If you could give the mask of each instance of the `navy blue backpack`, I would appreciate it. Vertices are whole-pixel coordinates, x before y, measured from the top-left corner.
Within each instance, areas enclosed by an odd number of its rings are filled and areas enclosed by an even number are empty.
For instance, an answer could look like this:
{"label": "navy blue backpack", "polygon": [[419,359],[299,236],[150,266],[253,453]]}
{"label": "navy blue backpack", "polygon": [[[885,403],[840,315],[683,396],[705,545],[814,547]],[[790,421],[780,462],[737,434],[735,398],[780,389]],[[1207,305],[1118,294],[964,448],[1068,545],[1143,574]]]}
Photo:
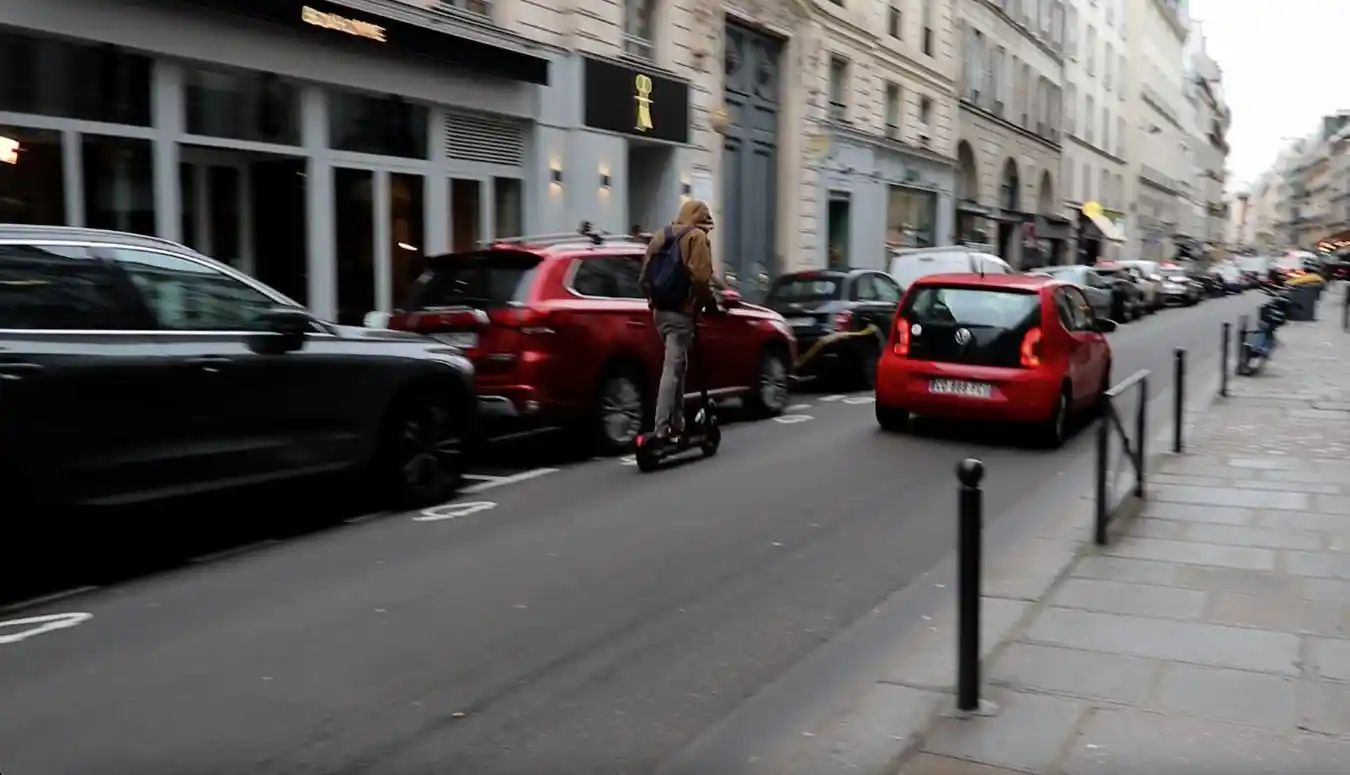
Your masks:
{"label": "navy blue backpack", "polygon": [[684,227],[678,230],[668,226],[664,231],[662,244],[649,260],[647,271],[648,290],[653,308],[661,310],[680,310],[689,298],[691,287],[691,280],[681,252],[680,240],[695,227]]}

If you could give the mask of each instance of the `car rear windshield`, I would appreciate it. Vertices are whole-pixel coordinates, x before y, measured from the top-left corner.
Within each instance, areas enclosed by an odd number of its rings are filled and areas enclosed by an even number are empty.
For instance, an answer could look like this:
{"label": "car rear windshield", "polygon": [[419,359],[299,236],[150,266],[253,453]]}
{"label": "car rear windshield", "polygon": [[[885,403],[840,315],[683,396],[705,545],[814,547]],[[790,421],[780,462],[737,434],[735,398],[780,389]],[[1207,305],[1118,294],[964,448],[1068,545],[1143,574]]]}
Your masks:
{"label": "car rear windshield", "polygon": [[1040,297],[1034,292],[1010,289],[920,286],[908,296],[903,317],[911,323],[923,325],[960,326],[972,328],[1017,329],[1024,327],[1034,317],[1039,317]]}
{"label": "car rear windshield", "polygon": [[791,276],[776,280],[766,296],[769,303],[780,302],[789,303],[811,301],[827,301],[839,298],[842,283],[838,277],[818,276]]}
{"label": "car rear windshield", "polygon": [[445,255],[431,258],[427,270],[418,278],[410,292],[404,310],[460,306],[483,307],[499,307],[525,300],[536,269],[541,259],[534,254],[514,251],[481,251],[481,252]]}

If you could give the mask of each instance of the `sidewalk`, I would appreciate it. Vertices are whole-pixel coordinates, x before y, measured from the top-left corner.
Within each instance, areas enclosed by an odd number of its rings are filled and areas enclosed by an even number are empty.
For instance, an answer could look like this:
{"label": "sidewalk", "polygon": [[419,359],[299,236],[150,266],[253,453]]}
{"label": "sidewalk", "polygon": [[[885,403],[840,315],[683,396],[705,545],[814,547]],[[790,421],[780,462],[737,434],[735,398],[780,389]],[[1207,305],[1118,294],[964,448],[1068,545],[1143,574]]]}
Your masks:
{"label": "sidewalk", "polygon": [[1280,331],[1282,346],[1261,376],[1231,380],[1229,396],[1196,422],[1183,455],[1164,457],[1151,474],[1149,498],[1139,519],[1109,547],[1086,553],[984,665],[984,696],[999,708],[993,716],[938,719],[901,775],[1132,775],[1137,772],[1343,774],[1350,766],[1350,335],[1339,331],[1341,290],[1325,294],[1317,322],[1290,324]]}

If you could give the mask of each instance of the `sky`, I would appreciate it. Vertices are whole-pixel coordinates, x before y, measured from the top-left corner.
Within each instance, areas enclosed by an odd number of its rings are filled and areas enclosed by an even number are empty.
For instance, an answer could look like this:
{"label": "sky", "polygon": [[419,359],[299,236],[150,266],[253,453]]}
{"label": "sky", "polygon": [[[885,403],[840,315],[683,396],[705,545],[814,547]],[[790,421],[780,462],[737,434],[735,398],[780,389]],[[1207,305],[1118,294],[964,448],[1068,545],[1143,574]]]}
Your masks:
{"label": "sky", "polygon": [[1350,107],[1350,87],[1344,75],[1350,66],[1338,36],[1350,27],[1350,0],[1190,0],[1191,17],[1202,21],[1208,52],[1223,70],[1223,87],[1233,118],[1229,132],[1231,187],[1240,188],[1271,166],[1288,138],[1301,137],[1313,129],[1322,115]]}

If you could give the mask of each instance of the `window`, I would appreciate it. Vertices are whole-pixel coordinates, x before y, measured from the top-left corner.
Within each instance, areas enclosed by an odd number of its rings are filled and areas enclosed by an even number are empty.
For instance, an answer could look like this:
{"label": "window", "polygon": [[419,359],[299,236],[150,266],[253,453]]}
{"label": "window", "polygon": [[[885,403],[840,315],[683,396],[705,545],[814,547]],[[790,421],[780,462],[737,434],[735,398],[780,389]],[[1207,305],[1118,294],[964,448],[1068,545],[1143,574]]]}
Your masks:
{"label": "window", "polygon": [[1095,145],[1095,129],[1096,117],[1095,100],[1091,95],[1087,95],[1085,102],[1084,131],[1084,138],[1087,143]]}
{"label": "window", "polygon": [[114,271],[108,263],[93,258],[86,248],[74,246],[19,245],[0,245],[0,329],[39,330],[134,330],[151,328],[152,324],[132,302],[115,291],[119,285]]}
{"label": "window", "polygon": [[1009,100],[1010,82],[1007,72],[1007,51],[1005,47],[999,46],[995,52],[991,70],[991,96],[993,100],[993,112],[999,116],[1003,116]]}
{"label": "window", "polygon": [[1085,40],[1085,69],[1088,75],[1095,75],[1097,36],[1097,32],[1095,26],[1089,25],[1087,29]]}
{"label": "window", "polygon": [[901,136],[901,92],[899,85],[889,82],[886,87],[885,117],[886,131],[886,137],[898,140]]}
{"label": "window", "polygon": [[408,102],[397,96],[377,97],[329,90],[329,119],[330,147],[335,150],[414,159],[428,159],[428,110],[424,106]]}
{"label": "window", "polygon": [[268,72],[225,72],[190,68],[185,74],[186,129],[189,134],[300,146],[300,100],[298,88]]}
{"label": "window", "polygon": [[875,302],[880,300],[873,279],[874,276],[865,274],[857,277],[853,283],[851,300]]}
{"label": "window", "polygon": [[1092,314],[1090,308],[1082,292],[1075,288],[1061,288],[1055,291],[1056,307],[1061,324],[1069,331],[1087,331],[1092,329]]}
{"label": "window", "polygon": [[1030,127],[1031,119],[1031,115],[1030,111],[1031,103],[1029,91],[1033,88],[1032,83],[1031,69],[1029,63],[1023,63],[1022,70],[1023,96],[1020,107],[1021,111],[1021,120],[1020,122],[1023,127]]}
{"label": "window", "polygon": [[887,275],[883,274],[874,274],[872,277],[880,302],[898,304],[901,300],[903,295],[897,283]]}
{"label": "window", "polygon": [[153,154],[150,140],[82,134],[81,145],[85,214],[85,225],[95,228],[109,229],[149,235],[155,233]]}
{"label": "window", "polygon": [[1110,142],[1111,120],[1109,108],[1103,106],[1102,113],[1102,137],[1101,148],[1105,151],[1109,153],[1111,147]]}
{"label": "window", "polygon": [[934,12],[934,0],[923,0],[923,10],[922,49],[924,54],[928,56],[935,56],[934,25],[935,25]]}
{"label": "window", "polygon": [[1092,169],[1089,163],[1085,162],[1082,167],[1082,197],[1084,202],[1091,201],[1094,199],[1092,188],[1093,177],[1092,174]]}
{"label": "window", "polygon": [[1077,114],[1077,103],[1078,97],[1076,84],[1070,82],[1066,84],[1066,93],[1065,102],[1066,106],[1065,123],[1065,130],[1071,134],[1076,134]]}
{"label": "window", "polygon": [[926,95],[920,96],[920,122],[926,130],[931,123],[932,99]]}
{"label": "window", "polygon": [[61,132],[0,126],[0,136],[11,138],[19,143],[18,158],[15,164],[0,164],[0,223],[13,223],[35,225],[66,225],[64,161]]}
{"label": "window", "polygon": [[1110,187],[1111,180],[1109,170],[1105,168],[1100,170],[1099,189],[1099,196],[1108,204],[1117,204],[1111,200]]}
{"label": "window", "polygon": [[149,127],[151,123],[151,58],[109,45],[75,43],[6,31],[0,33],[0,52],[4,53],[0,67],[0,111],[89,120]]}
{"label": "window", "polygon": [[1118,83],[1117,93],[1120,100],[1125,101],[1127,96],[1126,92],[1127,88],[1126,77],[1126,59],[1124,53],[1117,55],[1117,67],[1116,72]]}
{"label": "window", "polygon": [[492,181],[493,193],[494,237],[518,237],[524,233],[523,203],[523,187],[521,179],[495,177]]}
{"label": "window", "polygon": [[260,319],[263,313],[279,303],[262,292],[206,264],[180,257],[150,251],[116,248],[112,252],[120,268],[125,271],[144,298],[147,305],[161,328],[182,331],[255,331],[266,330]]}
{"label": "window", "polygon": [[1115,56],[1113,48],[1110,43],[1105,44],[1103,85],[1105,90],[1109,92],[1113,90],[1113,73],[1115,66]]}
{"label": "window", "polygon": [[627,54],[653,60],[653,8],[654,0],[624,0],[624,49]]}
{"label": "window", "polygon": [[894,5],[891,5],[888,10],[888,32],[889,36],[898,40],[902,38],[902,14],[900,9]]}
{"label": "window", "polygon": [[442,0],[442,2],[447,2],[450,6],[480,15],[487,16],[490,12],[490,2],[487,0]]}
{"label": "window", "polygon": [[889,247],[929,247],[935,245],[935,214],[937,210],[937,197],[935,193],[893,185],[888,190],[886,225],[886,242]]}
{"label": "window", "polygon": [[608,256],[581,259],[573,280],[572,287],[575,292],[584,296],[605,298],[638,299],[643,297],[639,281],[641,270],[640,258],[624,256],[620,257]]}
{"label": "window", "polygon": [[1078,14],[1076,6],[1070,4],[1067,9],[1067,17],[1065,25],[1066,50],[1069,57],[1075,59],[1078,57],[1079,21]]}
{"label": "window", "polygon": [[967,28],[966,48],[964,66],[964,99],[977,105],[981,104],[981,96],[986,76],[986,42],[982,33],[972,28]]}
{"label": "window", "polygon": [[1106,23],[1108,27],[1114,27],[1115,23],[1116,9],[1116,0],[1107,0],[1105,12]]}
{"label": "window", "polygon": [[1075,165],[1071,162],[1064,164],[1064,172],[1065,176],[1064,183],[1064,189],[1067,194],[1067,199],[1082,201],[1078,196],[1075,186],[1076,186]]}
{"label": "window", "polygon": [[1051,40],[1052,48],[1057,52],[1062,52],[1064,45],[1065,9],[1064,3],[1057,0],[1054,4],[1051,25]]}
{"label": "window", "polygon": [[839,57],[831,57],[830,61],[829,84],[829,117],[834,120],[839,121],[847,120],[848,72],[849,64],[847,60]]}

